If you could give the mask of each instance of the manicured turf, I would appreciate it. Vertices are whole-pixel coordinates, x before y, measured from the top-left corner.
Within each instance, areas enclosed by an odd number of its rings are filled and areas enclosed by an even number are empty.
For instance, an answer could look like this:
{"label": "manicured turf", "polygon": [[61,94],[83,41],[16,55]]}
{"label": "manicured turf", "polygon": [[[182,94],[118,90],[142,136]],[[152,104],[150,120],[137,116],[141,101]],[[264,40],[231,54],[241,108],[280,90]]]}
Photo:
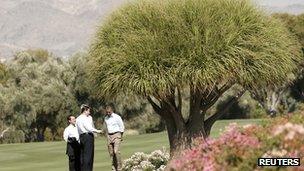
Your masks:
{"label": "manicured turf", "polygon": [[[68,170],[67,162],[67,158],[65,154],[65,149],[66,145],[64,141],[60,142],[52,142],[36,143],[14,144],[6,144],[0,145],[0,171],[61,171]],[[157,149],[164,147],[168,148],[168,142],[166,132],[162,132],[160,133],[126,136],[122,144],[122,151],[121,149],[123,160],[129,157],[135,152],[150,152]],[[110,159],[106,147],[106,141],[104,137],[100,137],[95,139],[95,155],[94,170],[99,171],[105,171],[110,170]],[[211,137],[217,137],[220,133],[228,124],[232,122],[236,122],[241,125],[248,124],[257,124],[261,123],[261,120],[255,120],[252,119],[248,120],[225,120],[216,122],[211,132]]]}

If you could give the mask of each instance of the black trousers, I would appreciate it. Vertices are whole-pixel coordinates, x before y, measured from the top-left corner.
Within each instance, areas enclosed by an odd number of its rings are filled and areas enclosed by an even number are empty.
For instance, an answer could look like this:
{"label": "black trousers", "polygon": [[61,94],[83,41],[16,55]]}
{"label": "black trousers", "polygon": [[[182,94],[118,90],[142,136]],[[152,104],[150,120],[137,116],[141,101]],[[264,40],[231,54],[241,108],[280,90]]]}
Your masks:
{"label": "black trousers", "polygon": [[69,171],[80,171],[80,156],[69,156]]}
{"label": "black trousers", "polygon": [[67,154],[69,158],[69,171],[80,171],[80,143],[79,145],[77,141],[76,141],[71,142],[67,143],[66,155]]}
{"label": "black trousers", "polygon": [[81,155],[80,154],[81,163],[81,171],[91,171],[93,170],[94,152],[94,135],[91,133],[87,133],[89,134],[81,134],[80,137],[80,141],[81,151],[80,149]]}

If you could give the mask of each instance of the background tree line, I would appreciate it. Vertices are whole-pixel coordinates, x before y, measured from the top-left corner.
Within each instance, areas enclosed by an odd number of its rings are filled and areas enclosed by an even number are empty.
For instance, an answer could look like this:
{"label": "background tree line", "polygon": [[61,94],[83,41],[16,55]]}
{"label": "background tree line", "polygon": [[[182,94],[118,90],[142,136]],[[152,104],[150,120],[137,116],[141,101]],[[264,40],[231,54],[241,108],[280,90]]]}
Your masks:
{"label": "background tree line", "polygon": [[[148,101],[134,95],[120,95],[112,99],[103,99],[98,96],[99,92],[93,85],[89,79],[87,73],[91,66],[88,63],[88,53],[79,53],[72,56],[66,60],[56,57],[47,51],[42,49],[36,49],[34,50],[28,50],[16,53],[13,59],[4,63],[0,64],[0,141],[3,143],[61,140],[62,132],[66,124],[66,116],[70,114],[78,115],[80,104],[85,103],[90,104],[93,108],[93,116],[96,121],[95,126],[101,127],[103,115],[103,106],[107,103],[111,103],[115,104],[116,111],[120,114],[126,122],[127,128],[136,130],[140,133],[145,133],[161,131],[165,129],[164,123],[154,112]],[[264,113],[273,114],[283,114],[303,108],[304,92],[303,66],[298,72],[290,75],[293,81],[285,83],[278,87],[273,88],[269,87],[246,91],[244,95],[225,112],[221,119],[250,118],[254,118],[269,117]],[[303,51],[304,43],[304,15],[274,14],[274,17],[279,18],[291,32],[300,41]],[[225,93],[208,111],[206,115],[222,110],[227,101],[231,100],[240,87],[234,86]],[[181,95],[185,106],[182,110],[189,111],[189,105],[187,106],[190,96],[186,93]]]}

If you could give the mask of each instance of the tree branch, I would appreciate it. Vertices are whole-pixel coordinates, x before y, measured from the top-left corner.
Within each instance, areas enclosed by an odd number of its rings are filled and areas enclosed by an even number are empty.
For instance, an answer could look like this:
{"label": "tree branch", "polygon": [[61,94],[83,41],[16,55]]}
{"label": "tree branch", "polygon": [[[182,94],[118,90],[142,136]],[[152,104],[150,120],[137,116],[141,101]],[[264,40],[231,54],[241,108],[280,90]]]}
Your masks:
{"label": "tree branch", "polygon": [[150,96],[146,96],[147,99],[152,106],[156,113],[160,115],[161,115],[161,107],[160,107],[154,102]]}
{"label": "tree branch", "polygon": [[230,99],[226,104],[224,108],[220,111],[214,114],[205,120],[205,121],[204,127],[208,136],[210,133],[211,128],[214,123],[222,116],[226,113],[231,106],[237,102],[240,97],[244,94],[246,90],[243,90],[241,91],[235,96]]}
{"label": "tree branch", "polygon": [[175,100],[175,90],[172,90],[170,94],[166,96],[166,99],[163,99],[163,106],[165,110],[169,110],[168,114],[169,113],[171,113],[173,118],[174,118],[176,124],[178,125],[175,125],[181,129],[183,129],[185,125],[185,121],[182,115],[181,111],[179,111],[179,107],[176,105]]}
{"label": "tree branch", "polygon": [[[198,91],[198,89],[193,86],[190,86],[190,97],[189,104],[190,102],[189,116],[187,121],[187,125],[193,125],[193,123],[194,121],[199,119],[202,118],[200,109],[201,111],[200,105],[202,97],[201,97],[202,95],[200,91]],[[203,122],[203,121],[204,120],[200,121]]]}
{"label": "tree branch", "polygon": [[5,137],[4,136],[4,133],[8,131],[10,128],[6,128],[5,130],[1,132],[0,137],[1,138]]}
{"label": "tree branch", "polygon": [[267,93],[263,90],[265,89],[262,89],[258,91],[255,89],[251,89],[253,90],[250,90],[251,95],[253,98],[253,99],[257,100],[258,103],[265,109],[267,109]]}
{"label": "tree branch", "polygon": [[223,93],[227,91],[233,84],[234,83],[228,82],[226,83],[219,89],[216,87],[213,89],[211,93],[209,93],[208,97],[204,99],[201,99],[205,101],[205,103],[201,102],[202,106],[201,104],[201,110],[205,111],[215,104],[219,98],[220,97],[221,97]]}
{"label": "tree branch", "polygon": [[178,99],[178,112],[181,113],[182,113],[182,97],[180,89],[180,87],[177,87]]}

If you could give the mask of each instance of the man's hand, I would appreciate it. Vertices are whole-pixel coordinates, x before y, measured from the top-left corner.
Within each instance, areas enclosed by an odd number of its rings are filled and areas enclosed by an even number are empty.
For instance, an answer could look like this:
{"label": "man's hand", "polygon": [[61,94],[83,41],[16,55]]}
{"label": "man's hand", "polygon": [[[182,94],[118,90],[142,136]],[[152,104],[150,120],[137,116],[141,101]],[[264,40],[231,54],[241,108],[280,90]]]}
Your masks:
{"label": "man's hand", "polygon": [[102,133],[102,130],[96,130],[96,133]]}
{"label": "man's hand", "polygon": [[121,141],[123,141],[123,133],[125,132],[120,132],[121,134]]}

